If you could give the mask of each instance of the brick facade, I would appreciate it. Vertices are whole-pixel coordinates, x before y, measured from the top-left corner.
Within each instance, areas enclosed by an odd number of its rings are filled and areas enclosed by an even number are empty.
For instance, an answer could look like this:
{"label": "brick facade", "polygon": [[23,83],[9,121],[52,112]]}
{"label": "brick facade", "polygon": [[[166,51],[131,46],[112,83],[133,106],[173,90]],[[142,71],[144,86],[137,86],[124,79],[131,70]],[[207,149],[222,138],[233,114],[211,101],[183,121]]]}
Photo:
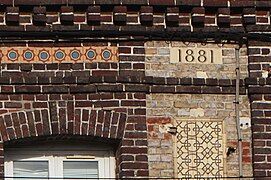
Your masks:
{"label": "brick facade", "polygon": [[269,160],[268,156],[269,144],[269,139],[268,135],[269,129],[269,104],[270,106],[269,98],[270,96],[268,84],[270,73],[269,67],[270,67],[268,60],[270,58],[269,51],[270,50],[269,45],[271,43],[261,43],[252,41],[248,43],[251,47],[249,51],[250,75],[251,78],[247,80],[249,87],[249,95],[251,103],[252,122],[254,125],[252,129],[253,133],[254,153],[253,162],[255,176],[270,176],[269,165],[268,167]]}
{"label": "brick facade", "polygon": [[[117,158],[120,168],[120,176],[136,176],[137,174],[148,175],[147,156],[147,150],[145,114],[145,93],[135,91],[133,86],[128,84],[118,83],[118,81],[123,82],[130,80],[122,76],[90,76],[91,70],[87,67],[83,72],[84,66],[96,66],[95,63],[83,64],[77,64],[50,64],[46,65],[42,64],[36,65],[30,64],[27,69],[29,73],[25,74],[24,68],[24,64],[6,64],[6,71],[2,68],[1,95],[1,134],[2,142],[7,142],[32,137],[39,137],[55,135],[74,135],[99,137],[103,140],[112,141],[111,143],[119,146],[117,152]],[[110,67],[110,63],[104,64],[101,63],[97,66],[106,66]],[[33,66],[38,66],[40,70],[36,70],[32,75],[31,71],[35,71]],[[49,65],[53,70],[50,72],[45,70]],[[108,75],[106,71],[102,70],[98,73],[104,73]],[[134,167],[130,164],[135,162]],[[127,91],[123,91],[126,87]]]}
{"label": "brick facade", "polygon": [[[0,63],[0,124],[1,150],[0,173],[4,177],[4,168],[5,148],[12,144],[33,143],[46,140],[77,138],[82,142],[89,141],[107,144],[114,147],[116,162],[116,178],[171,178],[178,177],[176,148],[178,143],[178,134],[169,133],[169,129],[178,126],[178,120],[196,120],[207,119],[211,120],[220,119],[223,124],[223,144],[218,145],[222,152],[219,160],[223,161],[223,176],[234,178],[239,177],[238,146],[236,115],[236,52],[239,47],[240,67],[240,111],[242,142],[242,158],[243,176],[259,178],[270,176],[269,122],[270,112],[269,108],[270,94],[269,88],[270,68],[270,44],[269,40],[271,3],[267,1],[233,0],[140,0],[136,1],[122,0],[107,1],[101,0],[36,0],[1,0],[0,5]],[[220,50],[221,56],[218,63],[206,63],[199,58],[199,63],[182,62],[171,58],[174,47],[182,57],[180,48],[189,48],[185,55],[192,55],[197,48],[199,57],[204,56],[202,49]],[[40,52],[48,52],[49,58],[45,55]],[[56,55],[59,49],[63,54]],[[28,53],[33,52],[34,58]]]}

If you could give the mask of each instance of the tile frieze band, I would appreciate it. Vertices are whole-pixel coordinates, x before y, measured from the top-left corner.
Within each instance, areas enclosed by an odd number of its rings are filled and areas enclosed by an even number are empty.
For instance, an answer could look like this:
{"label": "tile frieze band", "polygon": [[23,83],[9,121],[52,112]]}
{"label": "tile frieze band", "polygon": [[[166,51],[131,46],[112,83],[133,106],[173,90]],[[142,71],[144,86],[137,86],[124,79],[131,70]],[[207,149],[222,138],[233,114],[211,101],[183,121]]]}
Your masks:
{"label": "tile frieze band", "polygon": [[66,62],[64,63],[86,62],[118,62],[118,56],[117,47],[97,47],[85,46],[83,47],[4,47],[0,48],[0,59],[1,63],[59,63]]}

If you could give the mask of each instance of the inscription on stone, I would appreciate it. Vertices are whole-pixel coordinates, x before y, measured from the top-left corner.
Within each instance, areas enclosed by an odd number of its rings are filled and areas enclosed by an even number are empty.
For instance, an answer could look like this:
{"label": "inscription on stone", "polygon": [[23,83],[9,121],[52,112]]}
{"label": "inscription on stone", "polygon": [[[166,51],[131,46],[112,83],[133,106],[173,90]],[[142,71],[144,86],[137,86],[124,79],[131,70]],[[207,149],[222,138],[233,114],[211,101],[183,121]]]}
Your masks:
{"label": "inscription on stone", "polygon": [[187,47],[189,48],[171,48],[170,51],[170,62],[173,63],[183,63],[210,64],[222,64],[222,49],[220,48],[193,48]]}

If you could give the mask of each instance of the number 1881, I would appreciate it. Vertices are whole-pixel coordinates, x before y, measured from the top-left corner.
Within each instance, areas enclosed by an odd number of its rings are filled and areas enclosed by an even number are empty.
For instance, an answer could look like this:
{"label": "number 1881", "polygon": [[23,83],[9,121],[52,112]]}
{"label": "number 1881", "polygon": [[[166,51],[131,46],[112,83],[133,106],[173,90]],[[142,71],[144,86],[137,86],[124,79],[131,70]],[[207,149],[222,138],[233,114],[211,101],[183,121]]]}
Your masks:
{"label": "number 1881", "polygon": [[180,62],[197,63],[213,63],[213,50],[209,50],[209,52],[205,50],[201,49],[194,50],[192,49],[188,49],[184,51],[183,52],[180,48],[179,50],[179,60]]}

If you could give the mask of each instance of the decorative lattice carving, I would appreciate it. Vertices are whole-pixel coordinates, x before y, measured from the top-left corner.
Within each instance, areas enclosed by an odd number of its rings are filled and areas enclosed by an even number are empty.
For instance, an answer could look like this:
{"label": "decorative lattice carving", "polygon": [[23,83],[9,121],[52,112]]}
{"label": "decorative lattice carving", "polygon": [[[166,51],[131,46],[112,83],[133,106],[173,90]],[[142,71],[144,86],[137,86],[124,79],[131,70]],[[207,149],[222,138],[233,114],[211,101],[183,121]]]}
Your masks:
{"label": "decorative lattice carving", "polygon": [[212,177],[223,177],[223,122],[221,121],[216,121],[212,120],[208,121],[204,120],[181,120],[177,122],[177,130],[178,132],[176,137],[177,139],[176,145],[177,155],[177,171],[179,177],[193,178]]}

